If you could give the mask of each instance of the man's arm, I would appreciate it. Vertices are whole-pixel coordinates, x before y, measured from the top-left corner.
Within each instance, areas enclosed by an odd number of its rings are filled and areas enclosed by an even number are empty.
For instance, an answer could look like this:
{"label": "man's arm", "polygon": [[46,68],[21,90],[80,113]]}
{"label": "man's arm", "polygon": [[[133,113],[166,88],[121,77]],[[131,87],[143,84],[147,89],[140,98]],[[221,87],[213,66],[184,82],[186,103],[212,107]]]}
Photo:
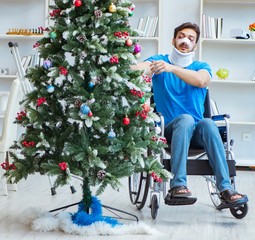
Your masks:
{"label": "man's arm", "polygon": [[153,73],[151,70],[151,62],[147,61],[148,62],[142,62],[135,65],[131,65],[131,69],[134,70],[144,70],[146,75],[149,75],[147,76],[152,77]]}
{"label": "man's arm", "polygon": [[201,70],[197,71],[185,69],[165,62],[163,61],[155,61],[150,64],[150,69],[152,73],[159,74],[163,72],[171,72],[187,83],[191,85],[196,86],[202,88],[206,87],[210,84],[211,80],[210,74],[205,70]]}

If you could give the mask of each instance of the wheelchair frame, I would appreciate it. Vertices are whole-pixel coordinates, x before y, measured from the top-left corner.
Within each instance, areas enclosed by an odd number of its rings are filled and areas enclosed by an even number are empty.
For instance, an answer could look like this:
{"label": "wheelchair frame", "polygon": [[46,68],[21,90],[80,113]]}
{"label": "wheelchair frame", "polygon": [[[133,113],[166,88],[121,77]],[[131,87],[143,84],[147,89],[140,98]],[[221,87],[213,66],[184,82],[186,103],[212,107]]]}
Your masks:
{"label": "wheelchair frame", "polygon": [[[135,173],[128,178],[130,200],[132,204],[136,206],[139,211],[145,206],[149,192],[150,192],[150,202],[149,206],[151,210],[151,216],[154,220],[157,217],[162,191],[163,199],[166,195],[166,182],[157,182],[146,172],[138,172],[140,173]],[[206,180],[211,201],[217,210],[222,210],[222,203],[224,202],[221,197],[219,191],[216,186],[216,179],[211,167],[210,167],[208,159],[203,159],[206,155],[205,151],[200,150],[194,156],[192,153],[192,159],[190,159],[190,154],[187,161],[187,175],[202,175]],[[228,162],[230,180],[233,188],[235,191],[235,185],[236,169],[235,165],[234,154],[232,151],[233,140],[229,139],[230,128],[228,119],[231,117],[227,114],[211,116],[211,109],[208,113],[208,106],[210,110],[210,103],[209,92],[207,95],[205,102],[205,117],[209,117],[216,121],[220,121],[221,123],[219,129],[223,142],[226,154],[227,164]],[[232,208],[229,208],[231,213],[235,218],[240,219],[244,218],[248,211],[248,204],[246,203]],[[159,159],[164,168],[170,171],[170,159],[165,156],[169,155],[166,149],[163,149]],[[164,136],[164,120],[163,116],[160,116],[161,124],[161,135]],[[149,149],[147,155],[153,154]]]}

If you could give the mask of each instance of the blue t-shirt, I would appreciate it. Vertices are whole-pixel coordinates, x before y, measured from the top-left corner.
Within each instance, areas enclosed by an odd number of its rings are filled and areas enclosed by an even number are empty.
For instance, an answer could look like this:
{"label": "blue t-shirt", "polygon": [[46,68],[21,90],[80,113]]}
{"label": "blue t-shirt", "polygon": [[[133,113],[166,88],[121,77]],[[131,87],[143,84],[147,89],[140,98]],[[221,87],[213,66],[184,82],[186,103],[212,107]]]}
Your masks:
{"label": "blue t-shirt", "polygon": [[[166,125],[179,115],[183,114],[187,114],[192,115],[196,122],[197,122],[203,118],[204,108],[204,104],[207,88],[201,88],[188,84],[182,80],[174,74],[169,72],[164,72],[160,74],[154,74],[153,78],[153,87],[154,99],[156,106],[157,111],[162,113],[165,119],[165,125]],[[192,61],[194,62],[184,69],[198,71],[202,69],[206,70],[212,76],[210,67],[206,62]],[[144,61],[151,61],[149,62],[160,60],[164,61],[171,64],[169,59],[169,55],[167,54],[165,55],[156,55],[149,58]]]}

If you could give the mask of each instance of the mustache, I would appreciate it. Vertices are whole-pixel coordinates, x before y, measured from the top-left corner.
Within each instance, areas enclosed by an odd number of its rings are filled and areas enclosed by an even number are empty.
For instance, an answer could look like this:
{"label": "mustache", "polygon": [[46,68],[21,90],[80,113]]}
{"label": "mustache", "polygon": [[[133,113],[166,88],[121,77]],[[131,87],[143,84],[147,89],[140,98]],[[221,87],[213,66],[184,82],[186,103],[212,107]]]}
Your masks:
{"label": "mustache", "polygon": [[190,45],[185,42],[183,42],[179,44],[179,47],[183,47],[183,46],[189,49],[190,47]]}

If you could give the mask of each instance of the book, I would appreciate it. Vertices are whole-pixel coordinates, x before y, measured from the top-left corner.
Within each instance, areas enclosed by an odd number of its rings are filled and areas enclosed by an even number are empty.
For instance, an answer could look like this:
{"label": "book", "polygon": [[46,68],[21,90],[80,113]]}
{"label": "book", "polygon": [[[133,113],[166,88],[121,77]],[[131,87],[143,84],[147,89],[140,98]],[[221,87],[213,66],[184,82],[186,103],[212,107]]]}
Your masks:
{"label": "book", "polygon": [[148,16],[144,18],[144,28],[142,29],[143,33],[143,37],[147,36],[146,35],[147,30],[148,28],[150,17]]}
{"label": "book", "polygon": [[213,38],[211,39],[221,38],[222,34],[223,22],[223,18],[219,17],[220,18],[216,18],[202,14],[202,36],[205,38]]}
{"label": "book", "polygon": [[204,14],[202,14],[202,36],[203,38],[207,38],[206,27],[206,15]]}
{"label": "book", "polygon": [[142,36],[143,34],[142,28],[143,30],[144,17],[141,17],[139,20],[137,28],[137,32],[139,36]]}
{"label": "book", "polygon": [[145,36],[147,37],[151,37],[151,32],[152,26],[154,22],[154,18],[152,16],[149,20],[147,29],[146,30]]}
{"label": "book", "polygon": [[158,36],[157,35],[158,21],[158,17],[157,15],[154,19],[154,23],[153,23],[151,36],[154,37]]}
{"label": "book", "polygon": [[217,31],[216,36],[217,38],[221,38],[222,34],[223,22],[223,18],[217,18],[217,25],[216,23],[217,27]]}
{"label": "book", "polygon": [[211,22],[211,37],[212,39],[216,39],[216,19],[212,17],[210,18]]}

